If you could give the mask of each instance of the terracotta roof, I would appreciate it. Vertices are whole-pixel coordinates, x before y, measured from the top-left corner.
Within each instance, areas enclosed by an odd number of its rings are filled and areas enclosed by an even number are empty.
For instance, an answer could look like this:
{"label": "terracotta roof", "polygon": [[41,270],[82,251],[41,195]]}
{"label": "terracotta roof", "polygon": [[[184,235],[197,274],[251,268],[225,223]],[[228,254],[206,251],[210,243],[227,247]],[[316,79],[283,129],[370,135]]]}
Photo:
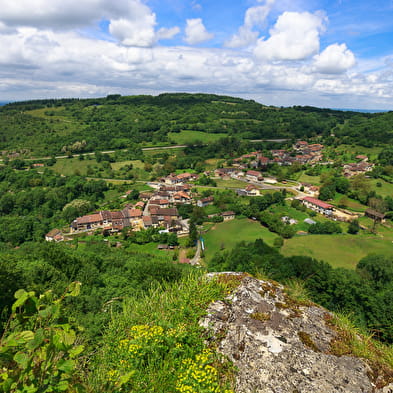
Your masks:
{"label": "terracotta roof", "polygon": [[256,171],[251,170],[247,171],[246,175],[259,177],[260,175],[261,177],[261,173],[257,171]]}
{"label": "terracotta roof", "polygon": [[124,217],[123,213],[120,211],[114,211],[116,212],[111,212],[111,216],[112,220],[114,220],[123,219]]}
{"label": "terracotta roof", "polygon": [[80,217],[79,216],[76,220],[79,225],[94,223],[102,221],[102,217],[100,213],[94,213],[96,214],[87,215]]}
{"label": "terracotta roof", "polygon": [[133,218],[142,217],[143,213],[140,209],[129,209],[127,213],[128,213],[128,217]]}
{"label": "terracotta roof", "polygon": [[304,197],[303,200],[315,205],[324,209],[330,209],[334,207],[333,205],[327,203],[315,198],[309,197]]}
{"label": "terracotta roof", "polygon": [[146,225],[152,225],[152,218],[149,216],[143,216],[143,223]]}
{"label": "terracotta roof", "polygon": [[220,215],[225,216],[229,216],[236,215],[236,213],[232,211],[228,211],[224,212]]}

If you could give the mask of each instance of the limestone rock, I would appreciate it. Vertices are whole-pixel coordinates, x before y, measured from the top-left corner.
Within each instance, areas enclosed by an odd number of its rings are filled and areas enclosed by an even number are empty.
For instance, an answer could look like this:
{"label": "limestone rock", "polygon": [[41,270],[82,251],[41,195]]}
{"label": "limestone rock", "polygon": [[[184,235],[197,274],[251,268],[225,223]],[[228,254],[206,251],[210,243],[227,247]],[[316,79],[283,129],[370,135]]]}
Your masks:
{"label": "limestone rock", "polygon": [[213,302],[208,309],[208,314],[200,322],[218,346],[218,351],[229,358],[238,370],[236,376],[236,393],[331,393],[335,392],[356,393],[384,393],[392,392],[391,388],[377,389],[370,379],[371,370],[365,361],[356,357],[346,356],[339,357],[329,353],[330,343],[338,334],[325,322],[330,315],[325,309],[315,306],[301,306],[290,300],[281,285],[249,277],[242,279],[240,286],[223,301]]}

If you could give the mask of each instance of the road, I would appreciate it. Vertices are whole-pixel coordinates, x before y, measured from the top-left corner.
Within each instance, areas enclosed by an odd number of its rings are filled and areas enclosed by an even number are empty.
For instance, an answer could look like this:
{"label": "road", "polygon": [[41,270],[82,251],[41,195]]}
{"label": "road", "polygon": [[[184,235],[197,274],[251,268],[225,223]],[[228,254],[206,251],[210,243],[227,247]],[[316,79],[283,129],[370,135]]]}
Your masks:
{"label": "road", "polygon": [[[143,151],[166,150],[171,149],[185,148],[189,145],[172,145],[170,146],[164,146],[148,147],[140,149]],[[290,139],[258,139],[254,140],[248,140],[252,143],[265,142],[278,142],[278,143],[287,141]],[[45,157],[26,158],[20,157],[20,158],[26,161],[44,160],[48,160],[52,158],[52,157],[47,156]],[[118,150],[109,150],[99,152],[102,154],[112,154],[117,152],[115,151],[121,151],[125,152],[129,149],[122,149]],[[71,155],[74,157],[94,155],[96,152],[85,153],[75,154]],[[69,157],[66,155],[59,156],[55,156],[55,159],[64,159]],[[4,161],[1,157],[0,161]]]}
{"label": "road", "polygon": [[201,247],[201,242],[198,238],[197,243],[197,247],[196,252],[194,256],[190,261],[190,264],[193,265],[199,265],[201,251],[202,245]]}

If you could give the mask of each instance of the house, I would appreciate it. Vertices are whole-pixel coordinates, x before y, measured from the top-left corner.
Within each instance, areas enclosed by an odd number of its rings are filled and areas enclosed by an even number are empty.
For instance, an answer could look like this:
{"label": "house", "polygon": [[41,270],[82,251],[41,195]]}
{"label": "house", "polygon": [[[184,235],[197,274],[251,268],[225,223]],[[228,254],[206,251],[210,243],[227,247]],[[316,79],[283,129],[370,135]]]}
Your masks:
{"label": "house", "polygon": [[197,201],[197,206],[200,207],[204,207],[213,204],[214,200],[214,197],[212,196],[208,196],[210,197],[203,198]]}
{"label": "house", "polygon": [[140,201],[135,204],[135,208],[139,209],[143,209],[145,205],[145,203],[141,201]]}
{"label": "house", "polygon": [[139,195],[139,197],[142,201],[147,202],[153,195],[153,193],[151,192],[141,192]]}
{"label": "house", "polygon": [[232,211],[228,211],[221,213],[221,217],[222,216],[224,221],[235,219],[236,213]]}
{"label": "house", "polygon": [[302,199],[303,204],[308,208],[317,212],[325,215],[330,216],[333,214],[334,206],[318,199],[311,197],[306,197]]}
{"label": "house", "polygon": [[56,229],[53,229],[45,235],[45,240],[50,242],[53,241],[57,242],[65,240],[60,230],[55,228]]}
{"label": "house", "polygon": [[192,199],[193,198],[184,191],[180,191],[174,194],[173,195],[173,202],[179,204],[187,204],[191,203]]}
{"label": "house", "polygon": [[263,177],[261,173],[257,171],[252,170],[248,170],[246,174],[246,178],[251,181],[259,181],[263,180]]}
{"label": "house", "polygon": [[385,221],[385,214],[379,212],[370,208],[369,208],[365,211],[365,215],[370,218],[377,222],[384,223]]}
{"label": "house", "polygon": [[246,186],[245,190],[249,196],[260,196],[260,190],[255,186],[251,184],[250,184]]}
{"label": "house", "polygon": [[143,223],[143,225],[145,229],[147,229],[153,227],[152,217],[150,216],[144,216],[142,217]]}
{"label": "house", "polygon": [[94,229],[103,228],[104,224],[104,221],[102,216],[101,213],[96,213],[88,215],[87,215],[80,217],[79,217],[72,222],[71,226],[71,230],[76,231]]}
{"label": "house", "polygon": [[260,157],[259,158],[259,165],[263,168],[268,167],[266,166],[270,163],[270,159],[267,157],[262,156]]}
{"label": "house", "polygon": [[357,160],[364,161],[368,161],[368,157],[365,155],[358,155],[355,157]]}

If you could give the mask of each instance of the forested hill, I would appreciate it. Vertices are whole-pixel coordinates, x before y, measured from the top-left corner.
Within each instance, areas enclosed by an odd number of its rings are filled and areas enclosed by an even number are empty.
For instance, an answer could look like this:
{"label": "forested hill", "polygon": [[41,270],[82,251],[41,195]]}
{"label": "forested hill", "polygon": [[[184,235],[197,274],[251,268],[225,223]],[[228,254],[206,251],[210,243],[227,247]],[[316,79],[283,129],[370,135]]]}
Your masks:
{"label": "forested hill", "polygon": [[207,94],[194,94],[179,93],[154,96],[130,96],[110,95],[105,98],[85,99],[58,99],[27,101],[8,104],[0,108],[0,142],[2,149],[9,151],[27,149],[35,156],[57,154],[68,151],[72,153],[110,149],[129,148],[142,143],[171,144],[170,133],[186,130],[224,134],[246,139],[281,138],[304,138],[320,135],[328,139],[332,133],[343,142],[354,142],[365,145],[393,142],[393,112],[373,114],[332,110],[297,106],[290,108],[281,108],[262,105],[251,100]]}

